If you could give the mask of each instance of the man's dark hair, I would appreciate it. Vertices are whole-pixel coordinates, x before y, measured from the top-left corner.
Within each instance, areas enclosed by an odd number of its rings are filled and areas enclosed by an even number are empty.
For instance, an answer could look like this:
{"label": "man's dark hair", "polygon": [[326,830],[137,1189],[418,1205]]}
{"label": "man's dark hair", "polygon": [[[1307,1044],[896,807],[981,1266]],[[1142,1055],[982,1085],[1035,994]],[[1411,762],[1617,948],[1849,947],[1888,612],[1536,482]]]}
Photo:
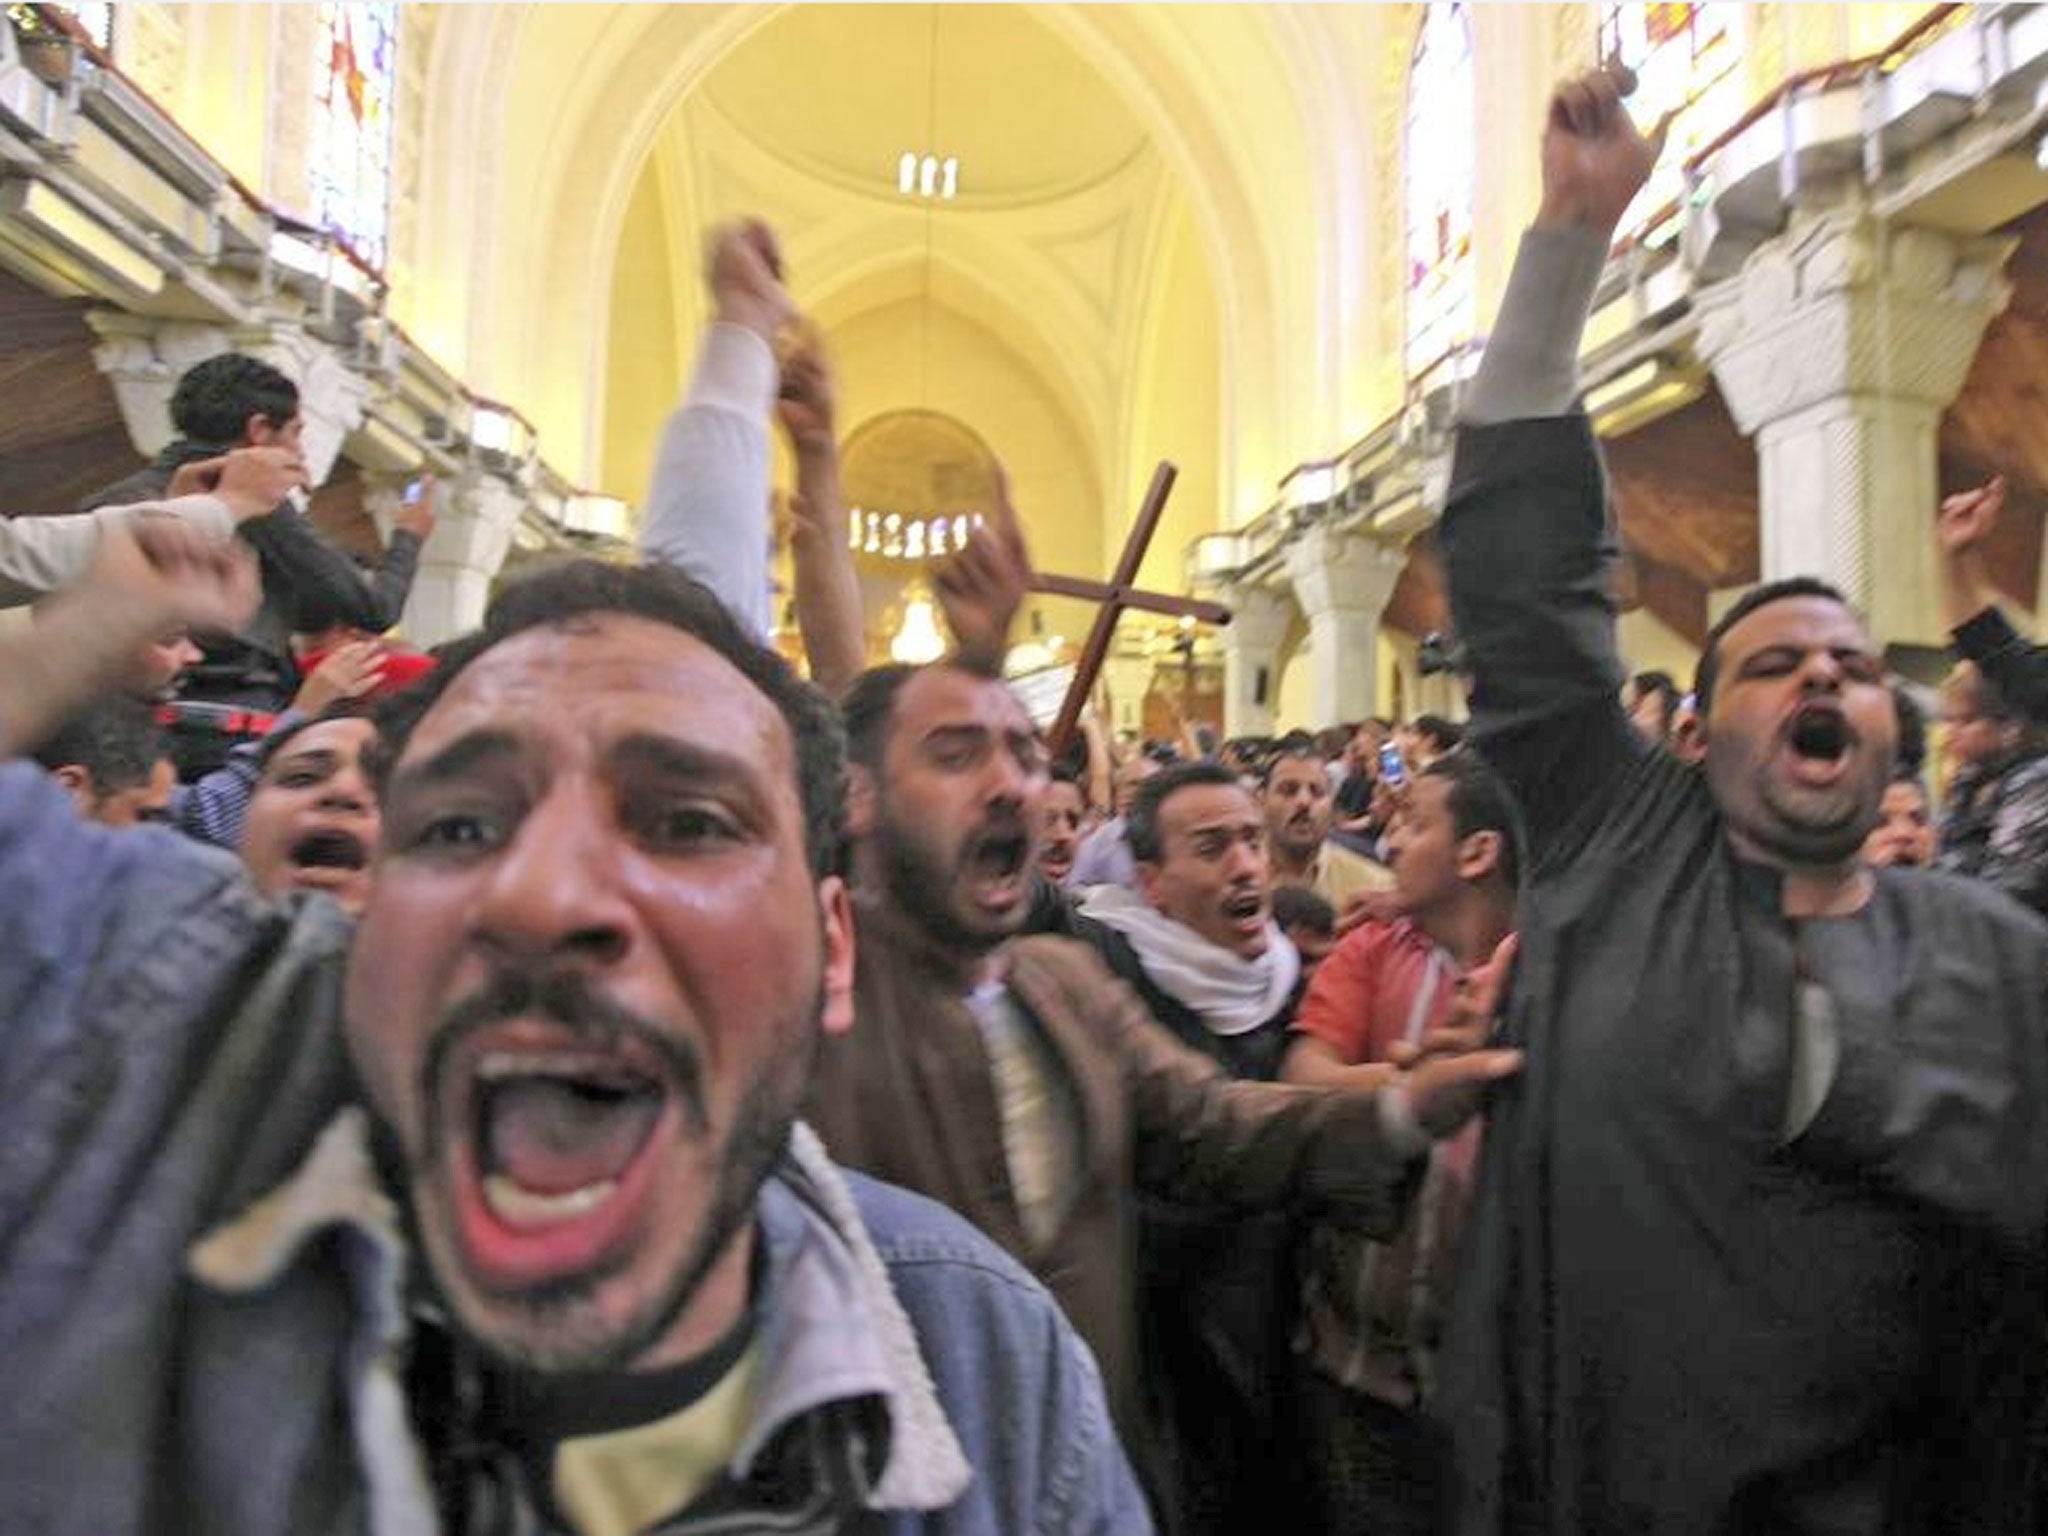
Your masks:
{"label": "man's dark hair", "polygon": [[1082,790],[1084,802],[1087,798],[1086,788],[1081,774],[1063,760],[1052,765],[1048,771],[1048,783],[1060,783],[1067,784]]}
{"label": "man's dark hair", "polygon": [[97,700],[68,719],[32,753],[34,760],[50,771],[69,766],[84,769],[95,794],[102,797],[138,787],[148,782],[158,761],[168,756],[168,745],[151,704],[126,695],[110,695]]}
{"label": "man's dark hair", "polygon": [[1903,683],[1895,682],[1891,687],[1897,730],[1897,745],[1894,758],[1896,768],[1895,779],[1907,779],[1917,783],[1926,760],[1928,748],[1926,719],[1924,712]]}
{"label": "man's dark hair", "polygon": [[1635,700],[1639,702],[1645,695],[1654,694],[1659,698],[1664,731],[1668,736],[1680,699],[1680,693],[1675,681],[1669,673],[1658,668],[1637,673],[1632,680]]}
{"label": "man's dark hair", "polygon": [[1135,791],[1126,817],[1125,836],[1135,861],[1157,864],[1162,860],[1163,852],[1160,817],[1164,803],[1171,795],[1190,786],[1208,784],[1242,787],[1238,774],[1219,761],[1199,760],[1168,765],[1141,783]]}
{"label": "man's dark hair", "polygon": [[1415,733],[1429,739],[1439,753],[1449,753],[1461,745],[1465,736],[1463,727],[1441,716],[1427,714],[1416,717],[1412,726]]}
{"label": "man's dark hair", "polygon": [[368,768],[380,796],[418,721],[470,665],[499,644],[531,629],[579,627],[578,621],[614,614],[636,617],[675,628],[703,643],[736,669],[775,705],[790,732],[805,820],[806,851],[813,875],[841,873],[845,798],[845,740],[838,713],[823,693],[799,677],[779,655],[749,638],[710,590],[672,566],[621,566],[585,558],[554,566],[507,586],[490,605],[481,630],[438,651],[439,664],[410,687],[380,702],[371,714],[380,738]]}
{"label": "man's dark hair", "polygon": [[1308,761],[1327,771],[1327,762],[1316,742],[1311,738],[1298,741],[1290,737],[1282,740],[1259,767],[1258,778],[1262,789],[1270,787],[1271,777],[1282,762],[1293,760]]}
{"label": "man's dark hair", "polygon": [[[924,664],[886,663],[863,671],[846,690],[838,706],[844,725],[847,759],[880,774],[897,699],[905,686],[915,677],[932,668],[952,667],[981,682],[1003,682],[977,669],[960,667],[948,659]],[[1078,783],[1086,758],[1085,747],[1078,764],[1069,765],[1066,756],[1061,759]]]}
{"label": "man's dark hair", "polygon": [[1853,606],[1837,588],[1816,578],[1799,576],[1759,585],[1743,596],[1709,629],[1696,672],[1693,691],[1698,711],[1703,719],[1709,713],[1719,667],[1718,649],[1724,635],[1743,619],[1770,603],[1804,597],[1814,597],[1830,600],[1854,611]]}
{"label": "man's dark hair", "polygon": [[1334,937],[1336,915],[1331,903],[1312,889],[1304,886],[1282,885],[1272,890],[1271,913],[1274,922],[1285,934],[1297,929],[1305,929],[1326,937]]}
{"label": "man's dark hair", "polygon": [[227,445],[239,443],[244,437],[249,417],[259,414],[280,428],[299,411],[299,391],[287,375],[256,358],[233,352],[213,356],[191,367],[178,381],[169,407],[173,425],[183,437],[202,443]]}
{"label": "man's dark hair", "polygon": [[332,704],[318,714],[302,718],[280,728],[274,729],[262,739],[257,754],[257,767],[259,776],[289,744],[311,727],[333,720],[372,717],[370,701],[363,699],[342,699]]}
{"label": "man's dark hair", "polygon": [[1511,888],[1519,885],[1520,850],[1519,821],[1512,795],[1499,775],[1475,752],[1461,747],[1447,753],[1419,771],[1418,777],[1444,780],[1446,784],[1446,805],[1452,819],[1454,836],[1460,840],[1480,832],[1491,831],[1500,834],[1499,872]]}
{"label": "man's dark hair", "polygon": [[848,759],[879,773],[898,694],[923,668],[905,663],[889,663],[867,669],[858,675],[840,699],[840,709],[843,718]]}

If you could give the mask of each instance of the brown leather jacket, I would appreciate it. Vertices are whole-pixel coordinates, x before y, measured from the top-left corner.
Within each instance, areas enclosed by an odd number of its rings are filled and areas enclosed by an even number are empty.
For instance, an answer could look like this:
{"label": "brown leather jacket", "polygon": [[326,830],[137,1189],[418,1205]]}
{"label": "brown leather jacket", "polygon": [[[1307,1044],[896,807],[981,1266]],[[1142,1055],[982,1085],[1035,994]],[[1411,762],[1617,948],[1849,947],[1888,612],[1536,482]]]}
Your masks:
{"label": "brown leather jacket", "polygon": [[1397,1230],[1423,1165],[1389,1146],[1371,1094],[1235,1081],[1154,1022],[1133,993],[1082,942],[1045,935],[1013,941],[1000,952],[1012,994],[1052,1043],[1075,1089],[1082,1146],[1078,1195],[1060,1228],[1042,1248],[1027,1243],[1010,1185],[990,1064],[954,964],[892,911],[866,902],[859,907],[856,1025],[824,1043],[810,1117],[836,1161],[937,1199],[974,1223],[1046,1283],[1097,1356],[1114,1415],[1134,1450],[1142,1443],[1134,1294],[1138,1191],[1221,1210],[1262,1211],[1284,1206],[1328,1212],[1383,1238]]}

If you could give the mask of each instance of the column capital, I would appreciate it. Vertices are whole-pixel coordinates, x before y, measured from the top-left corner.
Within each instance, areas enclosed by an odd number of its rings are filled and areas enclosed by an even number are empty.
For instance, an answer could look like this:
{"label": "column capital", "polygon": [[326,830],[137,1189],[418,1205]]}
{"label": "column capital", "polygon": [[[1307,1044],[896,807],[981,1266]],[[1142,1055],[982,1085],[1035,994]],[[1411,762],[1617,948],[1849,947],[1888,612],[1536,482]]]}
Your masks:
{"label": "column capital", "polygon": [[112,311],[94,311],[87,319],[101,339],[94,352],[96,365],[110,381],[131,439],[142,454],[152,457],[175,437],[169,405],[178,380],[194,364],[228,351],[243,352],[278,368],[298,387],[304,424],[302,446],[313,483],[322,483],[331,472],[347,437],[362,424],[372,381],[356,371],[338,347],[315,336],[294,319],[280,317],[241,327],[147,317]]}
{"label": "column capital", "polygon": [[402,621],[407,638],[423,646],[440,644],[478,628],[487,607],[492,584],[505,561],[526,502],[518,490],[494,475],[472,469],[441,488],[435,528],[422,550],[419,569]]}
{"label": "column capital", "polygon": [[1881,395],[1945,408],[1960,390],[1986,326],[2011,295],[2002,270],[2015,242],[1999,237],[1962,237],[1930,229],[1885,224],[1858,210],[1834,210],[1798,216],[1789,230],[1752,252],[1737,275],[1699,290],[1694,303],[1701,322],[1699,346],[1739,427],[1748,434],[1841,396]]}
{"label": "column capital", "polygon": [[1404,547],[1366,536],[1340,533],[1324,525],[1312,526],[1286,548],[1286,570],[1300,605],[1311,619],[1335,612],[1369,614],[1375,623],[1408,560]]}
{"label": "column capital", "polygon": [[1216,597],[1231,608],[1231,622],[1218,632],[1218,638],[1227,651],[1233,648],[1270,652],[1277,650],[1293,618],[1295,606],[1287,590],[1241,582],[1225,584],[1217,588]]}

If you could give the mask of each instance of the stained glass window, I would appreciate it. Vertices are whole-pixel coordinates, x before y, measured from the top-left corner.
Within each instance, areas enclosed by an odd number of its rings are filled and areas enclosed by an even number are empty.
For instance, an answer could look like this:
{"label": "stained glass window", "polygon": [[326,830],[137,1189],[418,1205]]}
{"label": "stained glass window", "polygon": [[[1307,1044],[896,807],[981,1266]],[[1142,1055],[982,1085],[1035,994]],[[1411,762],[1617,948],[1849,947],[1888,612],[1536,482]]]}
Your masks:
{"label": "stained glass window", "polygon": [[397,3],[321,3],[315,33],[315,94],[309,162],[313,222],[340,233],[360,256],[380,270],[385,261],[391,179],[398,15]]}
{"label": "stained glass window", "polygon": [[1426,369],[1471,333],[1476,319],[1472,249],[1475,195],[1475,133],[1476,103],[1471,30],[1465,4],[1432,3],[1425,6],[1408,82],[1405,142],[1405,194],[1407,310],[1405,360],[1411,378]]}
{"label": "stained glass window", "polygon": [[1661,244],[1677,235],[1677,219],[1662,218],[1650,229],[1644,225],[1678,203],[1685,193],[1684,163],[1738,119],[1744,109],[1740,64],[1740,5],[1729,0],[1712,3],[1608,3],[1601,7],[1600,58],[1620,61],[1635,71],[1639,84],[1628,102],[1632,116],[1646,131],[1668,113],[1675,113],[1670,138],[1657,171],[1623,220],[1623,232],[1642,234],[1648,244]]}

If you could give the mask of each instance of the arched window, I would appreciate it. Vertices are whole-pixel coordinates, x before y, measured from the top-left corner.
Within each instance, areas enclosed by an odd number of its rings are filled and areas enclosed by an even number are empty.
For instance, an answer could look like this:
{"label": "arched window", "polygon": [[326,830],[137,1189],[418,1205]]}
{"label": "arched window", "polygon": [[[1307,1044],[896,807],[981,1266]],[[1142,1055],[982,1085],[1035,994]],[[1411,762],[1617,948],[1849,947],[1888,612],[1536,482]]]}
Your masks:
{"label": "arched window", "polygon": [[315,87],[309,167],[313,222],[341,234],[362,259],[381,269],[386,257],[392,163],[398,5],[385,3],[321,3],[318,8],[313,66]]}
{"label": "arched window", "polygon": [[1602,6],[1599,42],[1601,60],[1619,60],[1635,71],[1639,85],[1627,105],[1645,132],[1667,114],[1675,114],[1670,138],[1657,171],[1624,218],[1622,229],[1656,245],[1675,237],[1679,226],[1674,214],[1685,191],[1684,162],[1741,116],[1740,5],[1727,0],[1716,3],[1607,3]]}
{"label": "arched window", "polygon": [[1473,255],[1476,94],[1468,7],[1460,3],[1431,3],[1425,6],[1409,75],[1404,152],[1407,299],[1405,361],[1409,377],[1418,375],[1471,333],[1475,322]]}

